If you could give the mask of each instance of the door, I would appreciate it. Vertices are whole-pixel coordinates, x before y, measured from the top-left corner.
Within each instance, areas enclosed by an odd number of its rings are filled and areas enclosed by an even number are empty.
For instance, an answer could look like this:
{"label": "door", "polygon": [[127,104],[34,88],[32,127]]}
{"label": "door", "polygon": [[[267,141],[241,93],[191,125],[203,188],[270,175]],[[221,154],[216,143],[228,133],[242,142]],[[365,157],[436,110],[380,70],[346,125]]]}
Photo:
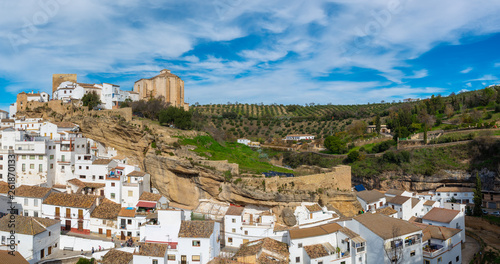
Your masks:
{"label": "door", "polygon": [[121,240],[125,240],[125,232],[123,231],[121,231]]}
{"label": "door", "polygon": [[111,237],[111,230],[106,230],[106,237]]}
{"label": "door", "polygon": [[186,255],[182,255],[181,258],[181,264],[187,264],[187,259]]}
{"label": "door", "polygon": [[71,220],[66,220],[65,225],[65,230],[69,231],[71,228]]}
{"label": "door", "polygon": [[99,228],[99,234],[103,234],[103,229],[101,228]]}
{"label": "door", "polygon": [[50,245],[48,248],[48,255],[51,255],[52,248]]}
{"label": "door", "polygon": [[83,210],[79,209],[78,212],[78,217],[79,219],[83,219]]}
{"label": "door", "polygon": [[43,248],[40,252],[40,256],[41,260],[45,255],[44,254],[44,250]]}
{"label": "door", "polygon": [[60,207],[56,207],[55,210],[55,216],[58,217],[60,216]]}
{"label": "door", "polygon": [[83,221],[78,221],[78,229],[79,231],[83,231]]}
{"label": "door", "polygon": [[72,209],[68,208],[66,210],[66,218],[71,218],[71,210]]}

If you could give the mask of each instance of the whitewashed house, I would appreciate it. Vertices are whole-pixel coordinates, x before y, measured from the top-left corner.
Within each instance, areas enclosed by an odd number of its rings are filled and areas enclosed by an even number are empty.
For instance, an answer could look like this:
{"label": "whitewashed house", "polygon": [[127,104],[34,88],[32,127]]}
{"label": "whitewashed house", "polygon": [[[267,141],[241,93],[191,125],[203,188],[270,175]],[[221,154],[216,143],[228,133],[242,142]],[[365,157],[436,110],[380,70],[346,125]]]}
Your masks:
{"label": "whitewashed house", "polygon": [[114,202],[107,199],[103,199],[103,200],[92,212],[90,216],[90,232],[101,235],[104,235],[108,238],[112,237],[113,235],[117,233],[118,221],[118,215],[121,209],[120,204]]}
{"label": "whitewashed house", "polygon": [[440,203],[436,201],[430,200],[424,200],[423,209],[423,215],[424,215],[429,212],[432,208],[441,206],[440,205]]}
{"label": "whitewashed house", "polygon": [[152,214],[147,217],[147,222],[140,227],[140,241],[148,243],[161,243],[168,244],[172,247],[176,247],[178,243],[178,235],[182,221],[190,220],[190,216],[186,212],[182,210],[170,209],[158,209],[155,214]]}
{"label": "whitewashed house", "polygon": [[9,113],[7,111],[1,110],[0,111],[0,120],[7,120],[9,117]]}
{"label": "whitewashed house", "polygon": [[378,191],[376,190],[364,190],[366,191],[361,191],[356,193],[357,199],[360,203],[364,211],[370,211],[374,212],[377,208],[381,208],[385,206],[386,202],[386,196]]}
{"label": "whitewashed house", "polygon": [[136,247],[136,251],[134,252],[133,259],[133,263],[142,263],[161,264],[165,264],[167,256],[166,253],[169,245],[167,244],[151,243],[147,243],[139,242]]}
{"label": "whitewashed house", "polygon": [[98,197],[93,195],[58,193],[52,192],[45,200],[42,205],[42,215],[43,217],[62,221],[61,222],[61,228],[75,233],[88,234],[90,233],[90,216],[95,207],[98,205],[99,201]]}
{"label": "whitewashed house", "polygon": [[14,119],[10,119],[2,118],[0,121],[0,128],[14,127],[15,123]]}
{"label": "whitewashed house", "polygon": [[422,223],[431,225],[442,226],[451,228],[460,229],[461,231],[461,237],[462,243],[465,243],[466,236],[465,235],[465,212],[458,210],[454,210],[442,208],[434,207],[426,214],[422,218]]}
{"label": "whitewashed house", "polygon": [[412,205],[411,198],[406,196],[394,196],[396,197],[389,198],[387,201],[387,206],[392,208],[398,212],[397,218],[398,217],[399,219],[408,220],[412,215],[411,207]]}
{"label": "whitewashed house", "polygon": [[461,230],[457,229],[418,223],[413,223],[423,230],[423,237],[422,241],[423,251],[423,256],[424,264],[457,263],[462,263],[462,243],[460,235]]}
{"label": "whitewashed house", "polygon": [[250,144],[251,140],[243,138],[239,139],[237,139],[237,143],[243,144],[248,146]]}
{"label": "whitewashed house", "polygon": [[442,187],[435,190],[435,198],[443,207],[445,202],[451,202],[453,197],[458,203],[468,204],[473,202],[473,198],[474,194],[472,188],[462,187]]}
{"label": "whitewashed house", "polygon": [[16,184],[23,185],[41,185],[51,187],[55,181],[55,168],[54,164],[56,163],[55,154],[55,142],[42,137],[30,137],[25,135],[24,140],[15,141],[14,150],[15,154],[19,157],[16,163],[17,172],[16,170],[17,181]]}
{"label": "whitewashed house", "polygon": [[308,203],[306,202],[296,207],[294,214],[296,218],[298,224],[300,228],[310,227],[327,223],[332,222],[337,219],[339,219],[339,216],[333,212],[326,209],[326,207],[322,208],[316,203]]}
{"label": "whitewashed house", "polygon": [[361,215],[356,216],[352,220],[344,222],[346,227],[359,234],[366,240],[367,250],[367,263],[390,263],[394,258],[398,259],[398,263],[402,263],[419,264],[423,263],[422,252],[422,230],[409,222],[381,214],[366,213]]}
{"label": "whitewashed house", "polygon": [[167,263],[173,264],[179,261],[182,263],[196,263],[205,264],[217,256],[219,256],[220,250],[220,225],[218,222],[210,221],[182,221],[178,236],[178,245],[176,250],[169,249],[166,255],[175,255],[176,261],[171,261],[169,258]]}
{"label": "whitewashed house", "polygon": [[409,192],[405,190],[392,189],[390,189],[385,192],[385,196],[392,197],[398,196],[413,197],[413,193]]}
{"label": "whitewashed house", "polygon": [[315,136],[314,135],[306,134],[290,134],[292,135],[287,135],[285,138],[285,140],[297,141],[304,140],[314,140]]}
{"label": "whitewashed house", "polygon": [[[11,238],[13,238],[16,244],[15,250],[19,252],[22,256],[32,264],[36,263],[45,257],[46,257],[58,252],[60,237],[60,222],[56,220],[37,217],[14,215],[8,215],[0,218],[0,230],[1,244],[0,249],[5,250],[12,250],[7,247],[11,242]],[[10,221],[15,221],[15,226],[12,226]],[[12,237],[11,235],[12,229],[16,234]]]}
{"label": "whitewashed house", "polygon": [[16,188],[14,202],[16,202],[19,207],[18,208],[21,212],[22,215],[27,216],[42,217],[42,204],[44,200],[48,197],[51,192],[51,189],[46,187],[32,186],[23,185]]}

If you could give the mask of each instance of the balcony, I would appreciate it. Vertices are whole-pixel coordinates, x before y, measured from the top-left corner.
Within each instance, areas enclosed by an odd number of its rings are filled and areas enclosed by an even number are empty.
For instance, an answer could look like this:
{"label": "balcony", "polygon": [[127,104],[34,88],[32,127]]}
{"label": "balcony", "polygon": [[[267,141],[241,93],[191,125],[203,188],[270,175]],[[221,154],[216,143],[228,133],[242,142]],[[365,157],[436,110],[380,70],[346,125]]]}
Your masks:
{"label": "balcony", "polygon": [[427,244],[427,245],[423,247],[423,255],[427,257],[433,258],[447,251],[448,251],[449,247],[448,246],[444,246],[437,244]]}
{"label": "balcony", "polygon": [[70,160],[57,160],[57,163],[68,164],[72,163],[71,162]]}

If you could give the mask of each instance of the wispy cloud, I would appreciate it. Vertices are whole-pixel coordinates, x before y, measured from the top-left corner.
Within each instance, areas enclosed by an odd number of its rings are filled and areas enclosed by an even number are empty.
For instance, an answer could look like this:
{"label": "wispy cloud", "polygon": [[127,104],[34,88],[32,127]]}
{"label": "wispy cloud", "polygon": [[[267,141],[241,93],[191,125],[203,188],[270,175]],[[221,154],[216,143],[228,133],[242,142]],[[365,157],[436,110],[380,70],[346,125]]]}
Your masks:
{"label": "wispy cloud", "polygon": [[461,73],[464,74],[466,74],[472,71],[474,69],[472,67],[468,67],[463,70],[459,72]]}

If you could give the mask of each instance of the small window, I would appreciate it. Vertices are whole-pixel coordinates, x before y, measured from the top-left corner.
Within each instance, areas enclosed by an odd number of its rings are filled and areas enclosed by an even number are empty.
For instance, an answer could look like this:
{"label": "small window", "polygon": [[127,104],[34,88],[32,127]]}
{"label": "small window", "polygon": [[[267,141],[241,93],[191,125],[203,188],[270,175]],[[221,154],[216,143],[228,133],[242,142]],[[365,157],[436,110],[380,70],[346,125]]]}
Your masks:
{"label": "small window", "polygon": [[230,236],[228,239],[229,244],[230,243],[234,242],[233,241],[233,240]]}
{"label": "small window", "polygon": [[442,263],[442,257],[439,257],[437,261],[437,263]]}
{"label": "small window", "polygon": [[236,229],[234,228],[232,228],[232,233],[235,233],[236,231]]}
{"label": "small window", "polygon": [[152,260],[152,264],[158,264],[158,260]]}
{"label": "small window", "polygon": [[200,260],[200,255],[192,255],[192,261],[196,261],[199,262]]}
{"label": "small window", "polygon": [[111,184],[112,187],[115,187],[115,183],[113,181]]}
{"label": "small window", "polygon": [[192,242],[192,246],[195,247],[200,247],[200,241],[196,240],[193,240]]}
{"label": "small window", "polygon": [[102,176],[99,176],[99,179],[102,180],[104,179],[104,176],[100,175]]}
{"label": "small window", "polygon": [[51,232],[49,230],[49,236],[51,236]]}
{"label": "small window", "polygon": [[34,217],[38,217],[39,216],[37,211],[34,211]]}
{"label": "small window", "polygon": [[130,224],[128,225],[132,224],[132,220],[130,219],[128,219],[127,222],[127,224]]}
{"label": "small window", "polygon": [[415,251],[414,250],[410,252],[410,256],[412,257],[415,256]]}
{"label": "small window", "polygon": [[115,193],[111,193],[111,199],[115,199]]}
{"label": "small window", "polygon": [[236,219],[233,218],[232,221],[232,223],[236,223]]}
{"label": "small window", "polygon": [[30,164],[30,169],[34,169],[35,168],[34,164]]}
{"label": "small window", "polygon": [[30,155],[30,160],[35,160],[35,155]]}
{"label": "small window", "polygon": [[50,164],[50,169],[53,169],[53,164]]}
{"label": "small window", "polygon": [[424,264],[430,264],[430,261],[428,260],[424,260]]}
{"label": "small window", "polygon": [[167,259],[168,257],[168,260],[175,261],[176,260],[175,255],[168,255]]}
{"label": "small window", "polygon": [[39,160],[43,160],[43,155],[39,155]]}
{"label": "small window", "polygon": [[51,160],[54,159],[54,155],[50,155],[50,158]]}
{"label": "small window", "polygon": [[302,248],[303,246],[303,244],[302,243],[298,243],[298,248]]}
{"label": "small window", "polygon": [[460,259],[459,256],[456,256],[456,262],[459,262]]}
{"label": "small window", "polygon": [[38,206],[38,199],[34,199],[34,206]]}
{"label": "small window", "polygon": [[29,202],[27,198],[25,198],[24,201],[24,205],[27,206],[28,206]]}
{"label": "small window", "polygon": [[131,190],[128,191],[128,196],[131,197],[133,196],[133,191]]}
{"label": "small window", "polygon": [[300,263],[300,257],[296,257],[296,263]]}

